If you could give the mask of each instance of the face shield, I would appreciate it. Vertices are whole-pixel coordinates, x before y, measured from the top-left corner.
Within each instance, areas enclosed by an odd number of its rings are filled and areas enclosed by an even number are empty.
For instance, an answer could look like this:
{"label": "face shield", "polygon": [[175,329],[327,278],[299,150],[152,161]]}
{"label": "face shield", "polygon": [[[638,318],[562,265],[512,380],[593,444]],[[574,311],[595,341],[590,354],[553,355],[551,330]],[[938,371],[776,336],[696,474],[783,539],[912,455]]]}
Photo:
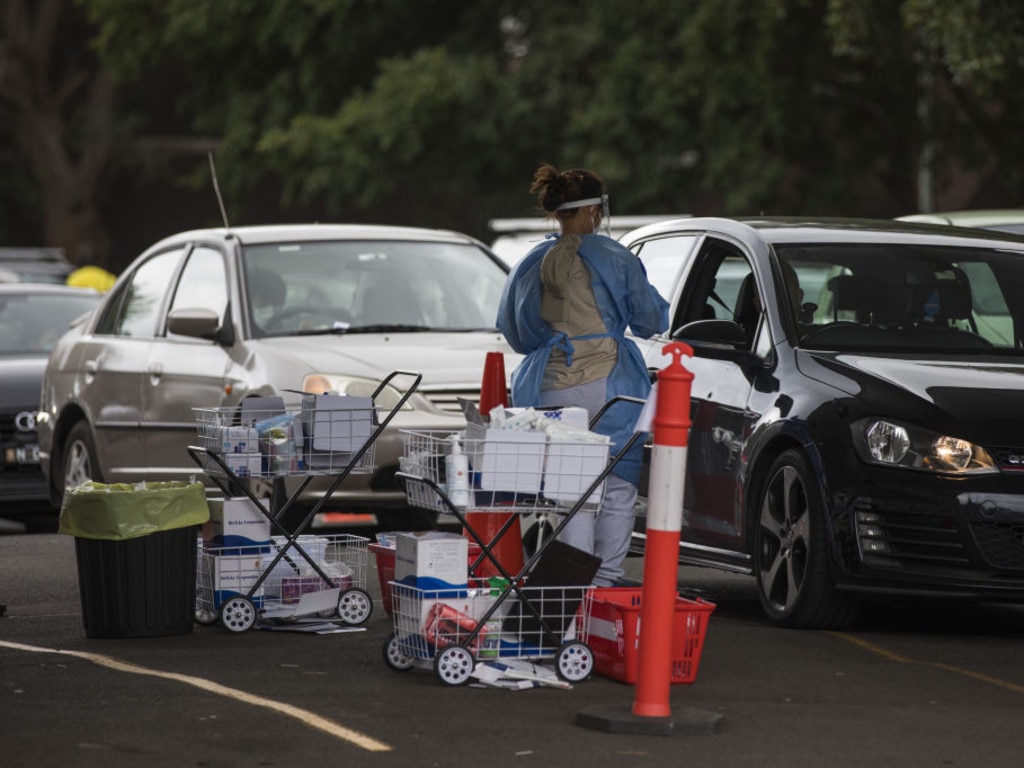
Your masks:
{"label": "face shield", "polygon": [[600,205],[601,209],[599,213],[594,216],[595,219],[592,231],[593,235],[599,233],[603,224],[605,234],[610,237],[610,217],[609,196],[605,194],[600,197],[589,198],[565,203],[559,206],[555,211],[560,211],[592,206]]}

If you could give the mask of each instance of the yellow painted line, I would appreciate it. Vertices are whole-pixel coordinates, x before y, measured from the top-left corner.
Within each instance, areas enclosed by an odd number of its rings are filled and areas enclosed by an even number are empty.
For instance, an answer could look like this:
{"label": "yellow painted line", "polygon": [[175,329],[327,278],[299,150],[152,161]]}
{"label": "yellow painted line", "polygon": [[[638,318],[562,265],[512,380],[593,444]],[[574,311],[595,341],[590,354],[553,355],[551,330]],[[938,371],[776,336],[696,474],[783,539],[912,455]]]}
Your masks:
{"label": "yellow painted line", "polygon": [[927,666],[967,677],[1018,693],[1024,694],[1024,686],[957,666],[939,662],[924,661],[900,655],[882,647],[861,639],[839,632],[826,632],[843,639],[871,653],[893,662],[911,665]]}
{"label": "yellow painted line", "polygon": [[53,653],[77,657],[114,670],[166,679],[184,683],[217,695],[274,711],[293,718],[310,727],[369,751],[376,752],[392,751],[393,747],[354,730],[342,726],[316,714],[300,708],[224,686],[202,678],[150,669],[127,663],[100,654],[45,648],[0,640],[0,646],[17,650],[40,653]]}

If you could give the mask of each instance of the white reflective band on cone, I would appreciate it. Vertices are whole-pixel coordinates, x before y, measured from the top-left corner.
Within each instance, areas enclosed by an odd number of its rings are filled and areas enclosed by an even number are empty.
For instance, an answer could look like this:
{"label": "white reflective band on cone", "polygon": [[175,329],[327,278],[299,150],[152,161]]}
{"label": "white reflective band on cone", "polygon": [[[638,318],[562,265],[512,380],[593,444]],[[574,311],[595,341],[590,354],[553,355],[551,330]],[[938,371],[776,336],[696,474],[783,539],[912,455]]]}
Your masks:
{"label": "white reflective band on cone", "polygon": [[682,507],[684,493],[687,447],[653,444],[648,493],[649,504],[646,525],[647,530],[669,531],[680,532],[682,522]]}

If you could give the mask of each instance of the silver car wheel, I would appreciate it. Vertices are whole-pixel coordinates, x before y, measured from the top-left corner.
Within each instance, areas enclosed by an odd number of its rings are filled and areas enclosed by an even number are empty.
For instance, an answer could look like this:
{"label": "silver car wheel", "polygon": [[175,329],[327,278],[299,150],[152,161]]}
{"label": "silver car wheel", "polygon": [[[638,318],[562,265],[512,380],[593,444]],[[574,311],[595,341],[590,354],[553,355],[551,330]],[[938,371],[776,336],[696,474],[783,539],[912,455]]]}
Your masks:
{"label": "silver car wheel", "polygon": [[102,482],[89,428],[83,420],[73,426],[69,433],[64,447],[63,462],[63,471],[64,488],[76,487],[89,480]]}

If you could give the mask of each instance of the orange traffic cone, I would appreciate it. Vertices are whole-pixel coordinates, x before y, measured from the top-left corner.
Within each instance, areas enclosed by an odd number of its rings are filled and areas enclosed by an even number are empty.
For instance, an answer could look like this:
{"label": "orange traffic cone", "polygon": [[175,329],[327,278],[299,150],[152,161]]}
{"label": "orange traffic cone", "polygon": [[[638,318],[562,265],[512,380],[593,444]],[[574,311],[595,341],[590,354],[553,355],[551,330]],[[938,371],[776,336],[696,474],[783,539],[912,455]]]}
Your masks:
{"label": "orange traffic cone", "polygon": [[479,404],[479,410],[486,420],[493,408],[498,405],[508,407],[508,394],[503,352],[487,352],[483,374]]}
{"label": "orange traffic cone", "polygon": [[[466,522],[480,538],[510,576],[516,576],[524,565],[522,536],[518,520],[495,542],[495,538],[510,517],[519,517],[514,513],[479,511],[466,511]],[[485,418],[496,405],[508,406],[508,394],[503,352],[488,352],[485,360],[479,405],[479,411]],[[485,557],[474,573],[478,578],[501,575],[493,563]],[[463,535],[470,536],[465,530]]]}

